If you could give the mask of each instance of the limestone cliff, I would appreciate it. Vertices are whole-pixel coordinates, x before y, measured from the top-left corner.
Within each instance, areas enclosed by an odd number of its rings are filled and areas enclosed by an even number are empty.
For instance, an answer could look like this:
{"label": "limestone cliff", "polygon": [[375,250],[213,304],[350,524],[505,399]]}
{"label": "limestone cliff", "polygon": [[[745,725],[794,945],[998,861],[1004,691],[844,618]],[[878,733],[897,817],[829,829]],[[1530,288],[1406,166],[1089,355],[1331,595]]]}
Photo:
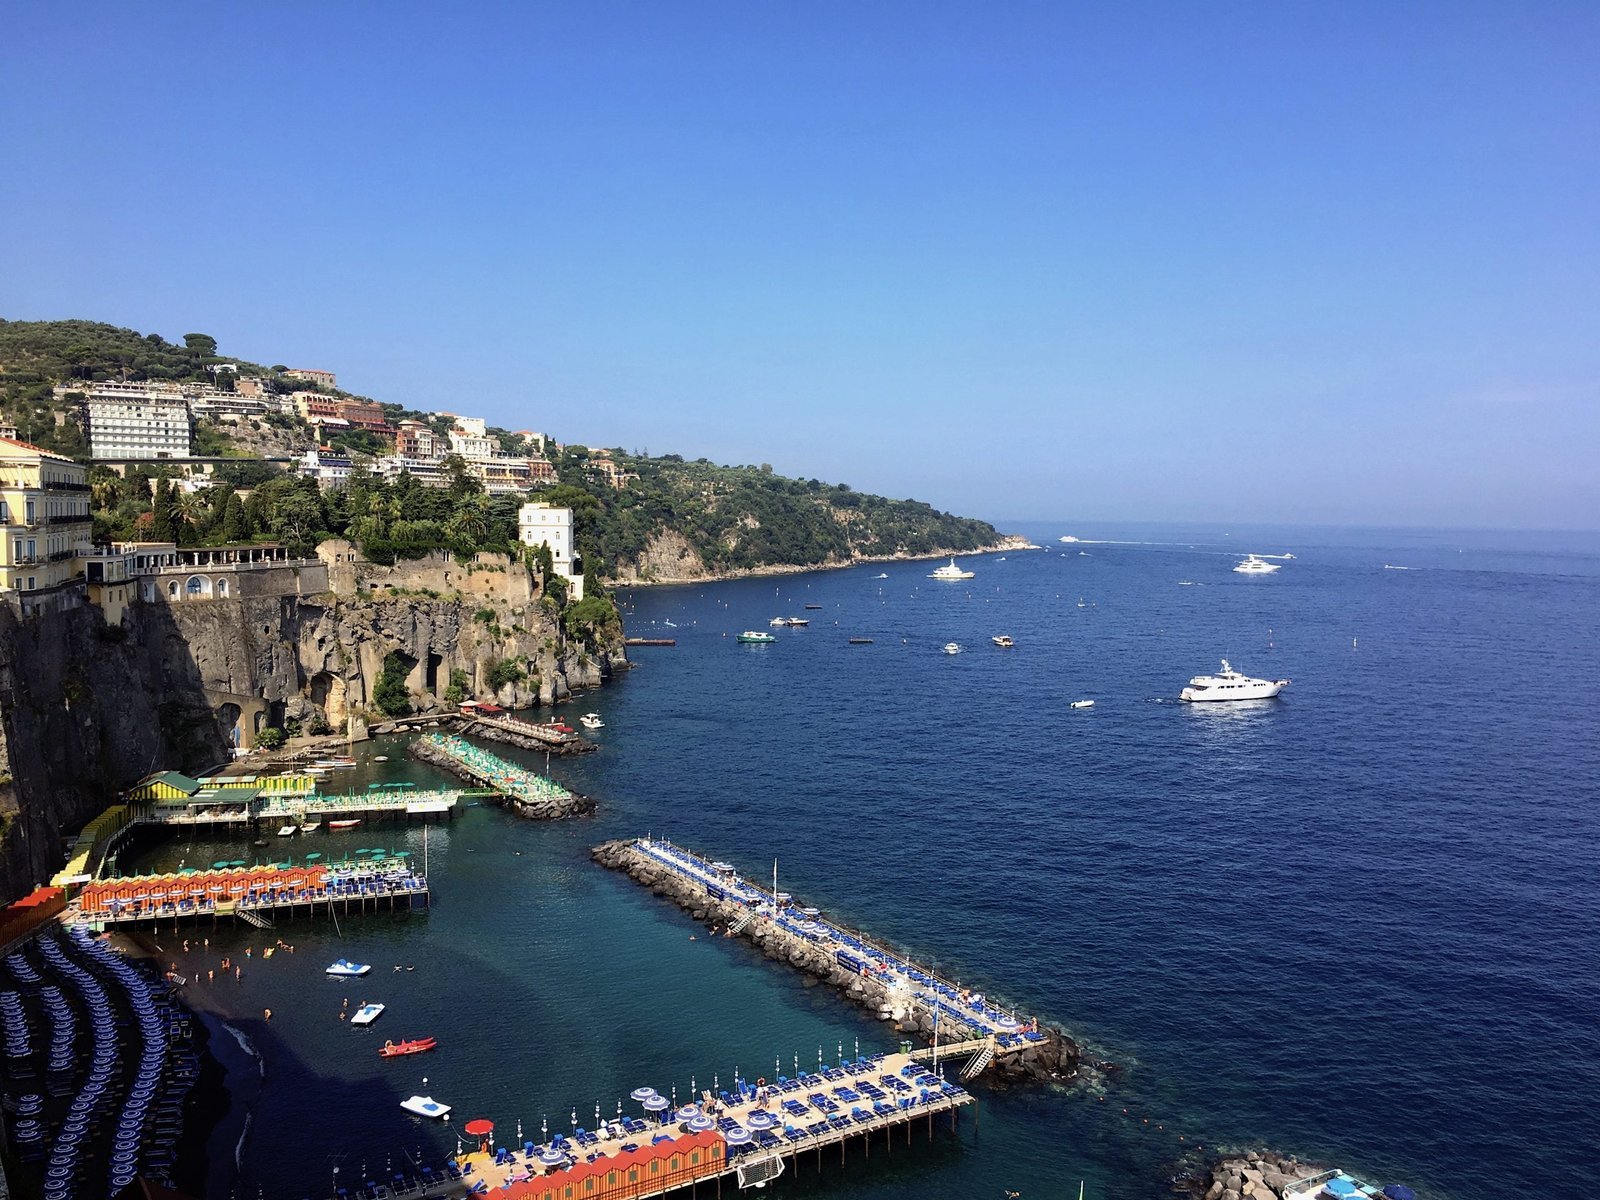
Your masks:
{"label": "limestone cliff", "polygon": [[373,706],[374,692],[389,654],[405,663],[411,703],[419,712],[442,708],[453,670],[466,673],[466,694],[516,707],[558,702],[576,690],[595,686],[626,662],[619,629],[568,632],[554,600],[521,564],[486,556],[461,564],[446,555],[393,567],[370,565],[344,543],[327,543],[329,592],[147,602],[129,606],[118,625],[107,625],[97,607],[20,618],[0,605],[0,903],[47,879],[62,863],[63,836],[74,832],[130,785],[154,770],[200,771],[227,761],[230,745],[251,745],[258,730],[297,719],[308,732],[322,722],[342,731],[348,718],[385,719]]}

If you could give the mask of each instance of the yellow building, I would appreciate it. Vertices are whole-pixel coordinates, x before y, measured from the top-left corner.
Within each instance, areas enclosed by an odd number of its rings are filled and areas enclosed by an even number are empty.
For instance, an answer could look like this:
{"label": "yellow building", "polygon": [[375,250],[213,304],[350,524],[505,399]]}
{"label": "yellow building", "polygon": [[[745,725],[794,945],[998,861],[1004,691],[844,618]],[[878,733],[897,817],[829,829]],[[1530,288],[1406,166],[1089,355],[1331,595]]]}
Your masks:
{"label": "yellow building", "polygon": [[90,550],[92,537],[88,468],[66,457],[12,438],[0,436],[0,577],[0,588],[27,611],[53,603],[55,594],[82,574],[78,554]]}

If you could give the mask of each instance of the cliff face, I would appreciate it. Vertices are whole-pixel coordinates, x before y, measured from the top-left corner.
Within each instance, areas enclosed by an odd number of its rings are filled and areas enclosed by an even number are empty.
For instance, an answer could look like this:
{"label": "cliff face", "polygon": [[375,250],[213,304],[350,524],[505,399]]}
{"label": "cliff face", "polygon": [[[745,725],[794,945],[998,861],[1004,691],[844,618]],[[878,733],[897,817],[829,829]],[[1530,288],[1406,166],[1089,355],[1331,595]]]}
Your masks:
{"label": "cliff face", "polygon": [[[281,595],[134,605],[118,626],[107,626],[94,606],[22,619],[0,606],[0,904],[47,880],[62,862],[63,835],[72,834],[137,780],[156,770],[195,772],[227,762],[231,744],[251,745],[258,730],[297,718],[308,731],[319,719],[342,731],[348,717],[383,720],[372,701],[387,656],[397,652],[406,666],[411,702],[421,712],[441,707],[453,670],[466,672],[468,694],[516,707],[560,701],[577,689],[594,687],[627,661],[619,638],[593,645],[567,636],[555,606],[541,595],[537,578],[504,559],[458,564],[446,558],[392,568],[374,567],[350,556],[329,567],[334,591],[314,596]],[[502,663],[512,663],[523,678],[491,687],[489,673]]]}

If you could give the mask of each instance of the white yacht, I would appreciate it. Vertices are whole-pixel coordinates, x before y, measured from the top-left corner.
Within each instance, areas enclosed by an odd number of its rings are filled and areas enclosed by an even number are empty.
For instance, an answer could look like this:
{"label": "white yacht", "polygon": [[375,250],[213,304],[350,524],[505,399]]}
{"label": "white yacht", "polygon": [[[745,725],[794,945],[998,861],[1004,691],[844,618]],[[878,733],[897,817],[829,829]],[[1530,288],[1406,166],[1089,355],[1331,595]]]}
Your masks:
{"label": "white yacht", "polygon": [[1291,682],[1287,679],[1269,680],[1251,678],[1233,669],[1228,661],[1223,659],[1220,674],[1195,676],[1180,694],[1180,699],[1191,702],[1208,702],[1253,700],[1275,697]]}
{"label": "white yacht", "polygon": [[964,570],[956,564],[953,556],[947,565],[938,568],[927,576],[929,579],[956,581],[974,578],[974,572]]}
{"label": "white yacht", "polygon": [[999,648],[1012,648],[1015,644],[1013,638],[1008,635],[998,635],[991,638],[992,643]]}
{"label": "white yacht", "polygon": [[1281,564],[1269,562],[1254,554],[1247,554],[1244,560],[1233,568],[1234,572],[1245,574],[1267,574],[1280,570]]}
{"label": "white yacht", "polygon": [[605,724],[603,720],[598,713],[591,712],[585,714],[579,719],[579,723],[585,728],[591,730],[603,728]]}
{"label": "white yacht", "polygon": [[954,655],[962,652],[962,648],[959,643],[952,642],[947,644],[943,648],[943,652],[948,655]]}

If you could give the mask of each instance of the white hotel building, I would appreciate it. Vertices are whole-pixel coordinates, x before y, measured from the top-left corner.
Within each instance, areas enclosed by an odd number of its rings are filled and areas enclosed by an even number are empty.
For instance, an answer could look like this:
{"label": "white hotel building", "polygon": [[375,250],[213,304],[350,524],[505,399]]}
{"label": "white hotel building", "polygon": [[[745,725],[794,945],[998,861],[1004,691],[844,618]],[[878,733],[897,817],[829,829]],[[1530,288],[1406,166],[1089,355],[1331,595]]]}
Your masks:
{"label": "white hotel building", "polygon": [[524,545],[532,547],[542,544],[549,546],[556,572],[567,582],[572,600],[583,600],[583,578],[581,561],[575,554],[572,532],[572,510],[568,508],[557,508],[541,502],[530,502],[520,507],[518,519],[520,540]]}
{"label": "white hotel building", "polygon": [[96,384],[89,391],[84,402],[91,456],[96,459],[127,460],[183,459],[189,457],[191,449],[191,418],[187,401],[181,393],[175,391],[130,388],[126,385],[104,388]]}

